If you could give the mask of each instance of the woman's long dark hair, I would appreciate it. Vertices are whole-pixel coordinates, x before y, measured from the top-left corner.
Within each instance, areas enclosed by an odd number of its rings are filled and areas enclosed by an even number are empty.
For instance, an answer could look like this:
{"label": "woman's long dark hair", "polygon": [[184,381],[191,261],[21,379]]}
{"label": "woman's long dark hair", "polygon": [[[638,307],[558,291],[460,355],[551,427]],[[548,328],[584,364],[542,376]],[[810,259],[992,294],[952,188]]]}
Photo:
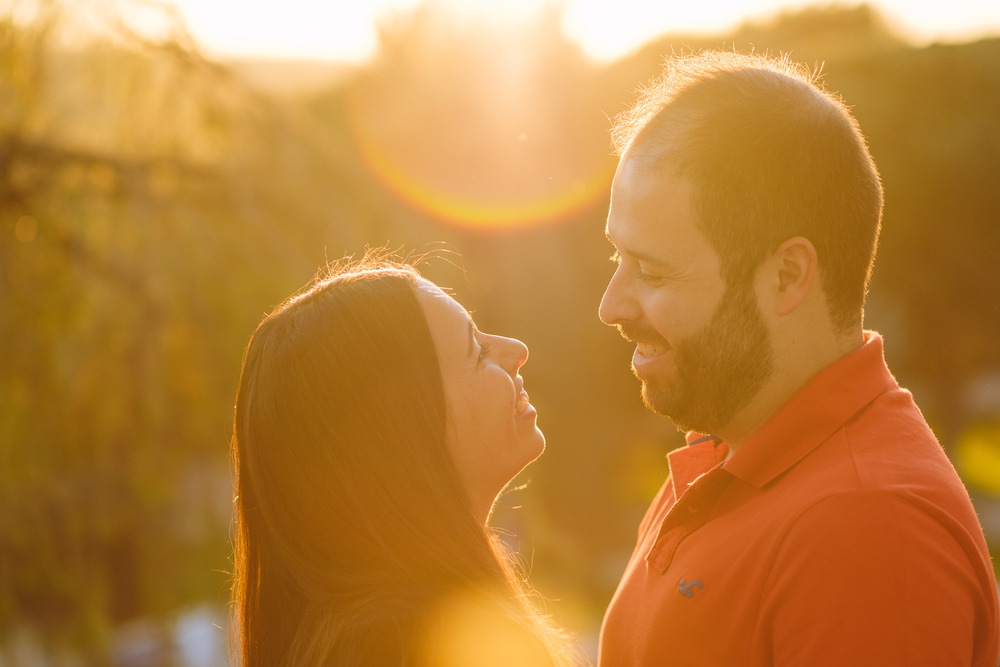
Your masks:
{"label": "woman's long dark hair", "polygon": [[340,269],[276,308],[256,329],[245,353],[236,404],[232,450],[236,474],[235,564],[233,606],[243,667],[294,665],[426,665],[448,631],[425,627],[433,611],[463,600],[525,630],[545,658],[545,664],[570,664],[562,638],[535,612],[497,540],[477,519],[445,445],[446,413],[440,369],[427,322],[415,294],[419,274],[407,265],[372,259]]}

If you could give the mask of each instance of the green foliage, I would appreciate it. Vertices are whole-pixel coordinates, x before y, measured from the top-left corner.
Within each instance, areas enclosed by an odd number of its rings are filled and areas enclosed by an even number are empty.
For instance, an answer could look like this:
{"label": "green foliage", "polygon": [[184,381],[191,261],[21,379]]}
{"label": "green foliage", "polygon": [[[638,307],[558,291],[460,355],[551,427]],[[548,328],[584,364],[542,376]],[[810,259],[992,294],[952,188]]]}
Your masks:
{"label": "green foliage", "polygon": [[[0,637],[20,624],[34,625],[51,644],[66,642],[101,656],[112,626],[140,615],[159,614],[204,597],[224,600],[228,556],[229,476],[225,460],[240,354],[250,331],[267,308],[304,281],[321,261],[324,241],[314,232],[324,221],[296,208],[303,187],[317,193],[317,179],[332,172],[326,156],[309,147],[290,115],[258,97],[226,71],[175,44],[93,42],[67,51],[56,39],[65,17],[51,12],[27,27],[4,22],[5,106],[0,138],[0,334],[3,345],[0,414]],[[343,194],[325,187],[327,203]],[[322,206],[324,202],[311,194],[302,200]],[[285,140],[294,148],[273,150]]]}

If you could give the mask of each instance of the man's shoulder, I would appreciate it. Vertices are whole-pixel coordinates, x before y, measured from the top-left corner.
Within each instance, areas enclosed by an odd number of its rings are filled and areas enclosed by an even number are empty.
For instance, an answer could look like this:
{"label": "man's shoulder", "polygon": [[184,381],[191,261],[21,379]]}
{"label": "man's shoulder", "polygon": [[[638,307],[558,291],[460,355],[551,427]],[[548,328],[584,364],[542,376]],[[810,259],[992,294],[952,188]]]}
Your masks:
{"label": "man's shoulder", "polygon": [[928,485],[931,489],[938,488],[943,483],[961,490],[965,497],[964,487],[942,447],[916,405],[910,392],[897,388],[880,395],[845,424],[831,439],[832,448],[843,457],[845,465],[849,465],[857,476],[859,487],[870,489]]}
{"label": "man's shoulder", "polygon": [[879,396],[840,428],[825,442],[807,456],[783,482],[800,489],[798,514],[821,504],[833,511],[839,507],[846,513],[853,513],[855,506],[880,507],[900,520],[919,516],[943,525],[964,526],[965,531],[981,532],[970,497],[957,472],[907,391],[897,388]]}

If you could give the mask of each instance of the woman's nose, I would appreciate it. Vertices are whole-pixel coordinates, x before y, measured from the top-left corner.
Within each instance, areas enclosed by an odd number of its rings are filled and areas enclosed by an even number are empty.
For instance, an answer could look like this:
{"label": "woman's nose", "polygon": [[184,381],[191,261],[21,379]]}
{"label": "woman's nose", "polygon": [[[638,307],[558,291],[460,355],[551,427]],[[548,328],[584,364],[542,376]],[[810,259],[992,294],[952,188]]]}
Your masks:
{"label": "woman's nose", "polygon": [[518,370],[527,360],[529,353],[527,346],[519,340],[511,338],[499,337],[502,341],[504,349],[504,355],[503,362],[504,366],[512,375],[517,373]]}

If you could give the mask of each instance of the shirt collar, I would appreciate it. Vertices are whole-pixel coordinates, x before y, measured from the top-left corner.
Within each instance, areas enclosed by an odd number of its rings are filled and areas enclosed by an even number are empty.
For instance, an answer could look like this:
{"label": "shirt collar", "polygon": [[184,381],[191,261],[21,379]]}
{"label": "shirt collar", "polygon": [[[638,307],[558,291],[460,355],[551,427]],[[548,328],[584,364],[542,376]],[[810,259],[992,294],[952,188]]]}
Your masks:
{"label": "shirt collar", "polygon": [[792,467],[827,439],[853,416],[881,394],[898,386],[884,362],[882,338],[877,332],[865,331],[862,346],[821,371],[770,417],[722,466],[731,474],[759,488],[764,486]]}
{"label": "shirt collar", "polygon": [[670,468],[670,477],[675,498],[679,498],[687,488],[699,477],[724,461],[728,452],[728,446],[715,436],[689,432],[686,437],[687,445],[670,452],[667,456]]}

